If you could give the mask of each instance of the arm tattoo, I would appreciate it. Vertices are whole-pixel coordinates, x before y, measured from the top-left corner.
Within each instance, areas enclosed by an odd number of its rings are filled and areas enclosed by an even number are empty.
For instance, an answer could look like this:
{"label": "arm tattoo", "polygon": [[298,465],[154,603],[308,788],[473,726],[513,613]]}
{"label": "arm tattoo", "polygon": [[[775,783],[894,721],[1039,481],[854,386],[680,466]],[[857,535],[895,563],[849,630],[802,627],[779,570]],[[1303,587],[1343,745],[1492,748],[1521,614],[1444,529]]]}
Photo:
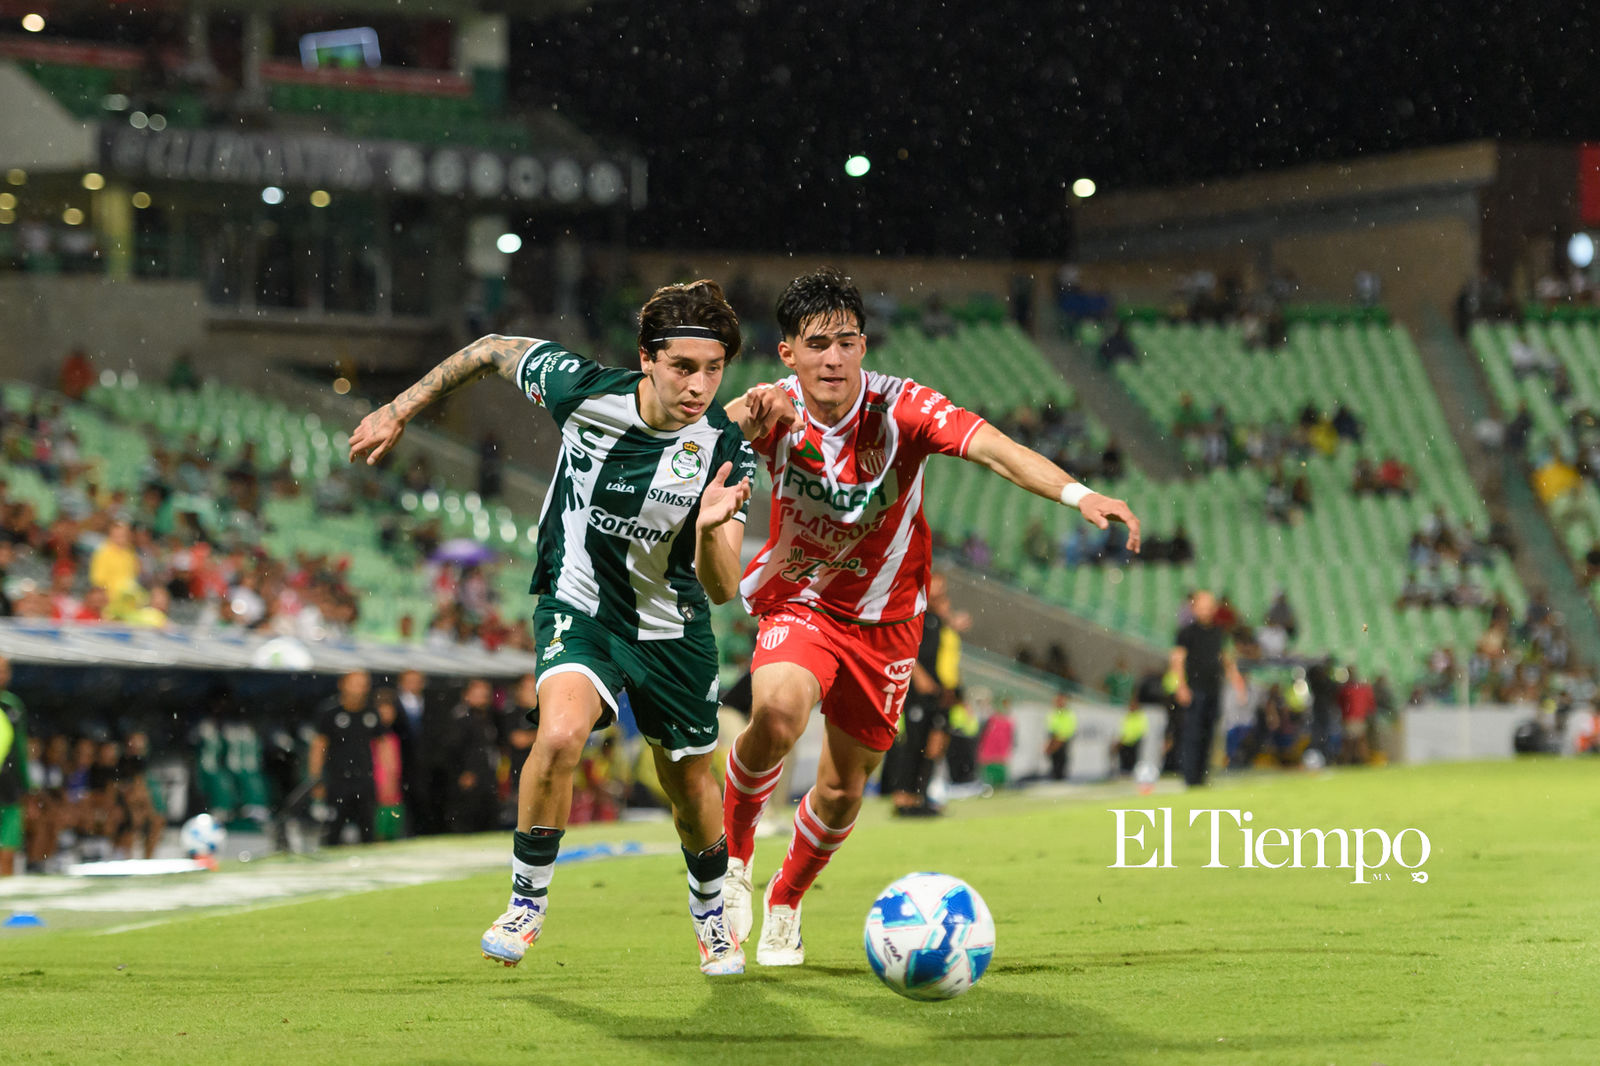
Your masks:
{"label": "arm tattoo", "polygon": [[528,338],[507,337],[491,334],[476,341],[447,358],[399,396],[389,405],[391,413],[398,418],[408,419],[436,400],[491,373],[510,379],[514,376],[517,363],[533,342]]}

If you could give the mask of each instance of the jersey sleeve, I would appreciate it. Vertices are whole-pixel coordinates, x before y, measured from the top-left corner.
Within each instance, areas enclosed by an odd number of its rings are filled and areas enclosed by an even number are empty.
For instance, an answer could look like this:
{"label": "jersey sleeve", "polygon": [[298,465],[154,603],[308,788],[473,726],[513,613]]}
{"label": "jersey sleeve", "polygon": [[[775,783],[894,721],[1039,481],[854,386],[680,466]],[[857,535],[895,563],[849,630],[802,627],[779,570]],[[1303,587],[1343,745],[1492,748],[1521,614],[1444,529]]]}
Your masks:
{"label": "jersey sleeve", "polygon": [[[751,443],[744,438],[737,425],[730,425],[719,437],[713,472],[725,462],[732,462],[732,468],[725,483],[732,487],[748,477],[755,486],[757,464],[756,453]],[[751,501],[747,500],[735,517],[741,523],[747,521]]]}
{"label": "jersey sleeve", "polygon": [[895,416],[900,425],[903,441],[922,455],[941,454],[964,457],[973,436],[986,421],[983,417],[956,405],[935,389],[908,381],[895,408]]}
{"label": "jersey sleeve", "polygon": [[627,372],[604,367],[553,342],[533,339],[529,348],[517,364],[515,382],[530,401],[547,409],[560,424],[582,400],[598,392],[605,391],[614,376],[628,376]]}

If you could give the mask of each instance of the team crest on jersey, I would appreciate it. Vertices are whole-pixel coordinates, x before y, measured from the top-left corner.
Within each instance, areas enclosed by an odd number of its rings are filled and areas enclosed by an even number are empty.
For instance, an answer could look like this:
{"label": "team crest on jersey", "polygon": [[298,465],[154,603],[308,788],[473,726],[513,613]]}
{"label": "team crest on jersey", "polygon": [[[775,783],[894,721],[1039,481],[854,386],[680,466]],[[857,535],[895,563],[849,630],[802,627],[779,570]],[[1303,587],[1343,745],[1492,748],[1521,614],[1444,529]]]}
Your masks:
{"label": "team crest on jersey", "polygon": [[877,478],[883,473],[887,460],[887,446],[885,428],[883,417],[869,409],[857,436],[856,459],[859,469],[870,478]]}
{"label": "team crest on jersey", "polygon": [[776,625],[771,627],[759,637],[759,642],[762,648],[767,651],[773,651],[785,640],[789,632],[789,625]]}
{"label": "team crest on jersey", "polygon": [[700,447],[696,442],[686,441],[681,446],[680,450],[671,457],[670,466],[673,473],[681,480],[691,480],[699,475],[704,461],[700,454]]}

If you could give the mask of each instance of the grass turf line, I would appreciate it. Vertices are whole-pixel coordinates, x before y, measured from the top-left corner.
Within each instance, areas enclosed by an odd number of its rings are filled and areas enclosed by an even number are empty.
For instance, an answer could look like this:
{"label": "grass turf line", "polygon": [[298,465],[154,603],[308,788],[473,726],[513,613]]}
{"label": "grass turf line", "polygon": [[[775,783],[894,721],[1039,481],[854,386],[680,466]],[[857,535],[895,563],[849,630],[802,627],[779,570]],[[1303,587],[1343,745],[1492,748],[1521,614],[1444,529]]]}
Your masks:
{"label": "grass turf line", "polygon": [[[718,1055],[744,1063],[1012,1062],[1137,1063],[1594,1063],[1600,1054],[1592,1013],[1600,944],[1600,852],[1591,844],[1600,804],[1592,762],[1549,760],[1247,778],[1195,793],[1064,802],[1023,795],[965,803],[944,821],[892,821],[874,804],[805,904],[806,966],[768,971],[753,964],[746,976],[711,980],[697,973],[680,860],[663,854],[559,868],[546,935],[516,971],[479,959],[475,939],[505,901],[504,873],[236,914],[198,917],[108,937],[70,928],[0,939],[0,1057],[10,1063],[147,1062],[656,1062],[700,1065]],[[859,939],[867,905],[888,881],[917,868],[965,876],[987,899],[999,925],[995,962],[976,990],[947,1004],[912,1004],[883,989],[866,968]],[[1352,886],[1349,870],[1207,870],[1204,834],[1182,830],[1190,807],[1249,808],[1259,827],[1421,827],[1433,841],[1426,886],[1389,867],[1393,882]],[[1111,806],[1175,808],[1178,868],[1114,870]],[[574,834],[576,838],[669,835],[668,828],[623,826]],[[765,840],[757,853],[757,877],[763,881],[781,857],[782,841]]]}

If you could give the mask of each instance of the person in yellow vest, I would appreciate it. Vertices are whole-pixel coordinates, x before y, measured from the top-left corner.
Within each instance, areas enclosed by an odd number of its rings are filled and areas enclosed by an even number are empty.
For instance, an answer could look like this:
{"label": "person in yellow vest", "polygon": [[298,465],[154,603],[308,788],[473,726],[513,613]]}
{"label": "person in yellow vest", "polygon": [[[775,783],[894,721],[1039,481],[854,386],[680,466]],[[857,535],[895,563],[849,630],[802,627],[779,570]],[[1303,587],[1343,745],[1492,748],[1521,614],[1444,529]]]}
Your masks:
{"label": "person in yellow vest", "polygon": [[951,785],[956,786],[974,784],[977,776],[977,744],[980,727],[979,720],[966,703],[964,687],[957,686],[953,691],[953,702],[948,711],[949,740],[946,761]]}
{"label": "person in yellow vest", "polygon": [[1131,699],[1122,720],[1116,744],[1119,773],[1125,776],[1133,773],[1138,761],[1141,745],[1149,729],[1149,720],[1148,715],[1136,699]]}
{"label": "person in yellow vest", "polygon": [[1066,693],[1058,692],[1047,721],[1047,732],[1046,752],[1050,761],[1050,779],[1054,781],[1066,781],[1070,757],[1071,744],[1077,730],[1076,712],[1070,706]]}

